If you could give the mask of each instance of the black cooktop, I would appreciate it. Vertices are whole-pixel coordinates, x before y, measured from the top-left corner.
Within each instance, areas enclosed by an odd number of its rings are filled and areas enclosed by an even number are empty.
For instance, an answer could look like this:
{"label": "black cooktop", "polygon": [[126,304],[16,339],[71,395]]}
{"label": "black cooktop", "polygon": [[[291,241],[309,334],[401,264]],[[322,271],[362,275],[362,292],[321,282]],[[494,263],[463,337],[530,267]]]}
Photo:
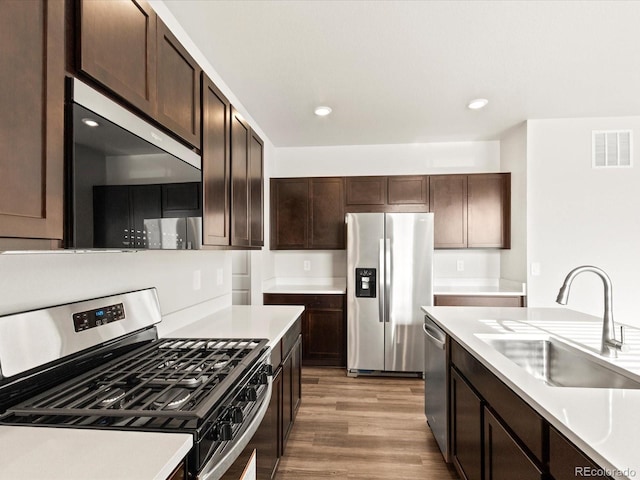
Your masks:
{"label": "black cooktop", "polygon": [[159,339],[122,357],[117,358],[80,376],[63,383],[8,409],[1,422],[15,424],[98,427],[112,426],[145,430],[180,430],[198,427],[212,415],[212,411],[252,367],[267,348],[267,340],[243,339]]}

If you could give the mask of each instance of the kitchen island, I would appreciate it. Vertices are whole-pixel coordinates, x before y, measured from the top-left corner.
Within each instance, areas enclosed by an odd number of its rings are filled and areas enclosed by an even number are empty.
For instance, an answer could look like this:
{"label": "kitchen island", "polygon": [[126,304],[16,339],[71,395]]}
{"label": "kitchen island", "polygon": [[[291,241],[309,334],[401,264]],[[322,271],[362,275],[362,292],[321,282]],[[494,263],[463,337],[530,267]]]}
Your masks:
{"label": "kitchen island", "polygon": [[640,330],[627,328],[625,340],[629,347],[628,351],[619,353],[617,358],[610,359],[599,356],[602,322],[600,318],[561,308],[499,308],[477,307],[423,307],[424,311],[450,336],[452,348],[467,353],[524,401],[548,426],[542,427],[543,432],[557,430],[596,464],[606,475],[616,478],[636,478],[640,473],[640,458],[638,454],[637,432],[640,428],[640,389],[612,388],[590,388],[554,386],[533,376],[490,345],[488,338],[499,338],[515,340],[524,336],[550,336],[575,346],[584,352],[596,356],[598,362],[604,365],[610,364],[627,370],[633,374],[640,375]]}
{"label": "kitchen island", "polygon": [[[0,426],[0,480],[63,479],[67,480],[104,479],[134,480],[145,479],[166,480],[181,463],[193,444],[192,435],[175,433],[161,433],[23,426]],[[286,307],[234,306],[206,315],[164,337],[219,338],[223,337],[266,338],[272,348],[280,343],[302,313],[303,307]]]}

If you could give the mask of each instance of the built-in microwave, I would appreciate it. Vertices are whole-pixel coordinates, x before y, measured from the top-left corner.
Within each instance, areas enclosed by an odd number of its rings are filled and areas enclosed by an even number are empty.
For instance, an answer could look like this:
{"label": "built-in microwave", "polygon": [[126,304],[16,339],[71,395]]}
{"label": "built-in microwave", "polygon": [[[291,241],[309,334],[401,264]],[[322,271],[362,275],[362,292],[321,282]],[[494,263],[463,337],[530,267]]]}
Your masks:
{"label": "built-in microwave", "polygon": [[202,188],[201,157],[194,151],[78,79],[68,79],[65,126],[67,142],[66,155],[66,247],[76,249],[198,249],[202,242]]}

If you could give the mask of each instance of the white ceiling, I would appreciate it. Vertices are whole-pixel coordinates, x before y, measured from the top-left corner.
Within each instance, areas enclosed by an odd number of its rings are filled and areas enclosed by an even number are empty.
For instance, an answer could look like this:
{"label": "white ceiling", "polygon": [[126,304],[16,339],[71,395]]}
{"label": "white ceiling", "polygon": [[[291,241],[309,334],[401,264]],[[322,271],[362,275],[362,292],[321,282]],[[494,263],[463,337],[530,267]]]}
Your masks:
{"label": "white ceiling", "polygon": [[[498,139],[502,132],[526,119],[575,117],[640,115],[640,1],[345,1],[331,0],[245,1],[165,0],[166,5],[275,146],[343,145],[486,140]],[[471,111],[466,108],[467,101],[480,96],[491,100],[483,111]],[[318,105],[330,105],[334,112],[327,118],[315,117],[312,109]]]}

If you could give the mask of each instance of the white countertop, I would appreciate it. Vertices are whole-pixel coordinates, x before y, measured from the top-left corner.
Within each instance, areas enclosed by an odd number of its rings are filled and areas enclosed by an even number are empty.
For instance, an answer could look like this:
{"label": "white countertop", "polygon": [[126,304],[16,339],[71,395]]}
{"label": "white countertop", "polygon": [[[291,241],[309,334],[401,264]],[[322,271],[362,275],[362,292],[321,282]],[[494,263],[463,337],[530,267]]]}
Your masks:
{"label": "white countertop", "polygon": [[[192,447],[193,441],[191,434],[137,432],[44,427],[10,426],[0,426],[0,480],[88,480],[130,480],[151,479],[166,480]],[[270,346],[276,345],[303,311],[303,306],[233,306],[203,317],[164,336],[170,338],[268,338]]]}
{"label": "white countertop", "polygon": [[[490,334],[537,333],[550,334],[568,342],[582,344],[584,349],[597,354],[599,350],[602,327],[602,319],[563,308],[518,308],[466,307],[422,307],[426,312],[453,338],[475,356],[489,369],[601,467],[619,471],[614,478],[637,478],[640,473],[640,461],[638,435],[640,428],[640,390],[622,389],[559,387],[550,386],[535,378],[479,338],[476,334]],[[601,361],[615,364],[640,375],[640,330],[628,328],[625,341],[630,347],[629,352],[620,352],[618,358],[611,359],[599,357]]]}
{"label": "white countertop", "polygon": [[173,338],[264,338],[269,339],[269,346],[276,345],[305,309],[301,306],[233,306],[204,317],[190,324],[169,333],[164,337]]}
{"label": "white countertop", "polygon": [[192,447],[192,436],[188,434],[169,434],[41,427],[9,426],[1,426],[0,431],[0,479],[5,480],[27,479],[32,480],[134,480],[149,479],[166,480]]}

